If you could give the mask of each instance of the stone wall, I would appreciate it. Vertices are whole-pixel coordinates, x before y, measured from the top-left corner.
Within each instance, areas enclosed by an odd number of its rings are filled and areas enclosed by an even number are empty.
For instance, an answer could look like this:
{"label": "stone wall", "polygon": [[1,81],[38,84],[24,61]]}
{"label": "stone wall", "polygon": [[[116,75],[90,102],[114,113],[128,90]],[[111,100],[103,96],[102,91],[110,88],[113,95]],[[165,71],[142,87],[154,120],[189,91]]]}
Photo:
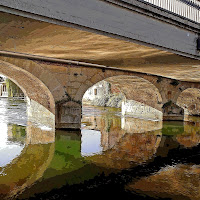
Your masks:
{"label": "stone wall", "polygon": [[[134,100],[140,103],[140,105],[147,105],[140,108],[139,115],[141,117],[151,118],[155,120],[161,120],[161,113],[164,112],[163,107],[165,107],[165,119],[173,118],[178,115],[180,121],[180,115],[184,116],[182,110],[175,107],[178,98],[181,93],[188,88],[193,88],[200,89],[200,84],[197,82],[193,82],[181,81],[149,74],[108,68],[94,67],[77,64],[50,62],[38,60],[32,60],[20,57],[15,58],[7,56],[0,56],[0,72],[16,83],[29,98],[42,105],[53,114],[56,114],[56,128],[80,128],[81,124],[82,97],[88,89],[100,81],[105,80],[112,84],[116,84],[123,93],[127,100],[133,101]],[[158,115],[155,110],[159,110]]]}
{"label": "stone wall", "polygon": [[27,97],[27,111],[28,121],[35,125],[37,127],[43,129],[41,130],[54,131],[55,129],[55,115],[52,113],[47,109],[43,106],[35,101]]}
{"label": "stone wall", "polygon": [[184,90],[180,95],[177,100],[177,105],[185,109],[184,110],[185,115],[193,115],[200,116],[200,106],[199,102],[200,98],[200,90],[198,89],[193,88],[189,88],[189,89]]}
{"label": "stone wall", "polygon": [[143,119],[155,120],[162,121],[162,119],[163,115],[161,111],[159,111],[156,109],[142,103],[132,100],[125,100],[127,101],[123,101],[122,104],[121,111],[122,109],[122,115],[128,115]]}
{"label": "stone wall", "polygon": [[34,124],[30,122],[28,122],[26,129],[26,145],[33,144],[45,144],[54,143],[55,141],[55,130],[52,130],[46,129],[43,127],[38,127]]}
{"label": "stone wall", "polygon": [[162,129],[163,124],[162,121],[157,121],[141,119],[129,117],[122,117],[121,120],[121,128],[127,133],[133,134],[134,133],[143,133],[158,130]]}
{"label": "stone wall", "polygon": [[85,93],[83,97],[83,101],[92,101],[96,99],[97,98],[101,98],[105,95],[109,95],[110,93],[110,84],[108,82],[104,81],[100,81],[100,82],[89,88]]}

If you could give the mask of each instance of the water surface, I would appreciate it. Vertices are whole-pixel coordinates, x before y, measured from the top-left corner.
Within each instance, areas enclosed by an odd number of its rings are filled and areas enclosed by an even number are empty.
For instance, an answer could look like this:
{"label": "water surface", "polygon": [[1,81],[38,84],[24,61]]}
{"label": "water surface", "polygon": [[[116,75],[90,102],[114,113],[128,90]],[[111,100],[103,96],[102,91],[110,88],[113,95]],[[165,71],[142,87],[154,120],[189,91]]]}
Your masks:
{"label": "water surface", "polygon": [[[44,132],[31,125],[26,120],[26,104],[22,102],[10,102],[4,99],[0,104],[2,128],[0,134],[0,191],[2,199],[8,197],[12,199],[72,199],[85,198],[89,199],[100,198],[109,199],[110,197],[114,198],[133,199],[200,199],[200,148],[199,144],[200,140],[200,124],[197,119],[196,122],[167,122],[151,121],[128,117],[122,117],[119,109],[94,107],[88,106],[83,107],[82,126],[81,130],[77,131],[68,131],[56,130],[55,142],[49,142]],[[27,136],[30,142],[32,138],[33,143],[27,142]],[[38,133],[36,141],[33,136]],[[37,139],[40,134],[43,140]]]}

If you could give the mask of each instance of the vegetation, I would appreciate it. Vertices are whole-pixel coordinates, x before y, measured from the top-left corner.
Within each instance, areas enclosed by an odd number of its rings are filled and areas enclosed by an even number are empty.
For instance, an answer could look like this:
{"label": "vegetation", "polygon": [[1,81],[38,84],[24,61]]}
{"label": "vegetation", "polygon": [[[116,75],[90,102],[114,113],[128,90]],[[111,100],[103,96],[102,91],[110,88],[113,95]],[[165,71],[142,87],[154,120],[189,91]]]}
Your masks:
{"label": "vegetation", "polygon": [[4,81],[4,77],[0,76],[0,82],[3,82]]}
{"label": "vegetation", "polygon": [[6,79],[6,85],[8,93],[8,97],[21,96],[23,96],[24,95],[21,89],[13,82],[9,79]]}
{"label": "vegetation", "polygon": [[111,95],[111,96],[108,100],[106,104],[107,107],[110,107],[121,108],[122,101],[124,97],[124,95],[120,93],[119,94],[115,94]]}
{"label": "vegetation", "polygon": [[93,100],[91,104],[96,106],[109,107],[121,108],[121,104],[124,97],[123,94],[119,93],[114,93],[116,94],[111,94],[102,96],[101,98],[97,98]]}
{"label": "vegetation", "polygon": [[26,133],[26,127],[14,124],[10,125],[11,127],[12,138],[11,136],[9,139],[9,141],[14,142],[15,142],[23,144],[25,143]]}

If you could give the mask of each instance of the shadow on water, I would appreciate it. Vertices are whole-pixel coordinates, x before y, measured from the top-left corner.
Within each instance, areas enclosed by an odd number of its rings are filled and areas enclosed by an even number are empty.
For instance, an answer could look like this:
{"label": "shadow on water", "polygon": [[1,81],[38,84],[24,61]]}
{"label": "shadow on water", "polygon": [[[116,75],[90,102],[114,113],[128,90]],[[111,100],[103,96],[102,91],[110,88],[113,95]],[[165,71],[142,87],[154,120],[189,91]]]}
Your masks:
{"label": "shadow on water", "polygon": [[[24,199],[74,199],[83,198],[92,199],[97,197],[106,199],[110,198],[139,199],[199,199],[197,183],[199,183],[198,177],[200,173],[198,172],[200,144],[198,123],[184,122],[186,123],[169,122],[162,125],[158,122],[147,121],[136,119],[122,119],[118,111],[114,114],[104,109],[102,113],[99,109],[93,114],[91,113],[83,115],[83,126],[81,131],[77,132],[72,132],[56,131],[55,153],[51,163],[41,178],[31,187],[24,192],[19,198]],[[87,141],[89,137],[93,137],[92,141],[96,141],[93,144]]]}
{"label": "shadow on water", "polygon": [[1,129],[0,134],[0,199],[12,199],[15,195],[19,193],[29,186],[31,186],[34,182],[40,178],[52,159],[54,151],[55,131],[50,129],[46,130],[38,127],[30,121],[27,120],[27,116],[26,107],[26,102],[22,101],[13,101],[5,98],[0,100],[0,118],[1,120],[0,125]]}
{"label": "shadow on water", "polygon": [[164,123],[157,121],[151,121],[128,117],[124,118],[120,116],[120,111],[116,109],[95,108],[87,107],[83,113],[82,120],[82,129],[78,131],[66,131],[56,130],[55,142],[50,141],[52,134],[36,128],[30,124],[23,126],[12,125],[11,132],[8,140],[12,143],[17,143],[23,147],[20,154],[9,163],[4,166],[6,170],[3,177],[0,173],[1,194],[7,194],[10,190],[9,199],[72,199],[85,198],[90,199],[99,198],[110,199],[108,198],[139,199],[200,199],[199,181],[200,173],[200,125],[198,121],[184,122],[185,123],[170,122]]}

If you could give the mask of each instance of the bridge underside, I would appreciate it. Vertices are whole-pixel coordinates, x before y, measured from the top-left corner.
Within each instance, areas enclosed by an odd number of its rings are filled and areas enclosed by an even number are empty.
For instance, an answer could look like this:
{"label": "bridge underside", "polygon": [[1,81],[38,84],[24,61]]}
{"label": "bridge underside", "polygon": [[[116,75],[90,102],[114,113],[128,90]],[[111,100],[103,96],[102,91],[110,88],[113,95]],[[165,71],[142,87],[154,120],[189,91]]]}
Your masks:
{"label": "bridge underside", "polygon": [[[170,120],[174,119],[183,120],[183,109],[177,105],[177,100],[182,91],[189,88],[193,88],[200,89],[199,80],[200,82],[200,61],[190,58],[185,57],[169,52],[129,41],[126,41],[89,31],[82,30],[70,27],[57,25],[2,12],[0,12],[0,59],[5,62],[9,63],[26,71],[41,81],[50,92],[55,102],[55,110],[49,111],[56,114],[56,128],[80,128],[81,118],[82,98],[86,90],[98,82],[107,79],[111,82],[119,86],[129,100],[137,100],[163,112],[164,119]],[[73,60],[103,65],[109,68],[93,67],[79,64],[61,63],[60,59],[67,60]],[[33,59],[17,56],[5,55],[10,52],[25,54],[28,56],[34,55],[43,57],[45,59]],[[111,77],[121,76],[123,75],[128,76],[124,79],[116,79]],[[59,60],[53,62],[44,60],[48,57]],[[189,115],[197,114],[190,110]],[[191,106],[186,107],[181,106],[188,110]],[[137,77],[143,78],[141,82]],[[152,84],[154,88],[149,89]],[[115,70],[110,68],[115,66]],[[35,101],[39,103],[39,98]],[[139,87],[140,91],[136,91]],[[157,89],[157,93],[153,94]],[[43,105],[48,109],[48,106]]]}
{"label": "bridge underside", "polygon": [[[105,68],[96,68],[89,66],[55,63],[36,60],[32,60],[18,57],[0,56],[2,63],[6,63],[6,67],[2,64],[1,67],[1,72],[12,77],[12,70],[15,65],[20,70],[24,71],[40,83],[46,87],[45,91],[49,91],[49,96],[52,100],[49,105],[48,97],[43,100],[47,100],[47,104],[44,104],[40,97],[45,97],[42,91],[38,89],[39,96],[32,92],[30,92],[36,88],[25,88],[27,85],[25,79],[23,82],[25,90],[27,89],[30,98],[47,108],[51,113],[55,113],[56,122],[56,128],[80,128],[81,122],[82,100],[84,93],[92,86],[102,80],[107,80],[119,87],[125,95],[127,100],[135,100],[146,105],[158,110],[163,113],[164,119],[171,120],[183,120],[184,114],[183,109],[190,110],[189,115],[197,115],[193,111],[192,101],[188,99],[183,99],[178,102],[183,108],[181,108],[177,105],[177,100],[181,93],[187,89],[191,88],[199,91],[200,87],[199,83],[174,80],[172,79],[143,73]],[[18,83],[20,83],[20,75],[16,77],[13,74],[13,80],[19,79]],[[184,107],[181,103],[185,104],[185,102],[189,102],[187,107]],[[197,92],[197,102],[199,97]],[[52,108],[48,106],[52,104]],[[53,109],[55,104],[55,112]],[[29,84],[34,86],[34,84]]]}
{"label": "bridge underside", "polygon": [[[123,40],[128,40],[132,42],[165,50],[181,55],[193,58],[200,59],[200,55],[197,49],[197,42],[199,30],[199,25],[186,19],[158,8],[147,5],[143,2],[136,0],[125,0],[121,1],[111,0],[72,0],[74,1],[66,0],[56,0],[56,4],[54,0],[42,0],[44,1],[36,0],[35,1],[29,0],[20,0],[13,2],[6,0],[1,0],[0,5],[0,11],[14,14],[25,17],[59,25],[75,27],[84,30],[91,31],[96,33],[119,38]],[[191,9],[188,5],[188,11]]]}
{"label": "bridge underside", "polygon": [[4,51],[8,51],[45,56],[56,58],[75,60],[98,64],[141,72],[164,76],[176,79],[190,81],[200,81],[200,74],[199,70],[200,66],[200,61],[181,56],[165,51],[160,50],[134,43],[125,41],[94,33],[73,28],[56,25],[43,22],[0,12],[0,50]]}

